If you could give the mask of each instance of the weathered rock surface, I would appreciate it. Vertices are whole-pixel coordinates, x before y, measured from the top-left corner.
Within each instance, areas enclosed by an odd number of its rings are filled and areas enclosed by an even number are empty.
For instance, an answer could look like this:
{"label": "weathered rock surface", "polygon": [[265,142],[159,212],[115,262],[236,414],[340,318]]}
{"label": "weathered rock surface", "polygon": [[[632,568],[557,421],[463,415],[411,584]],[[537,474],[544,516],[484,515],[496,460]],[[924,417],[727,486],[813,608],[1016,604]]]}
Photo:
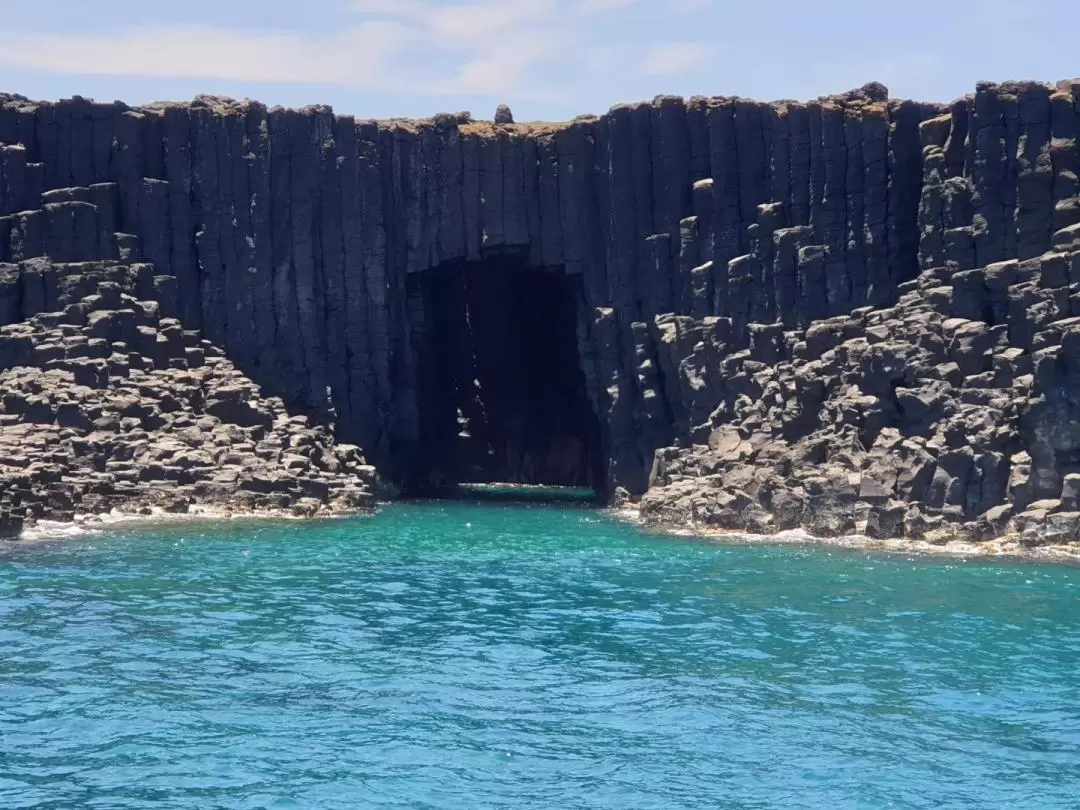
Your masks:
{"label": "weathered rock surface", "polygon": [[0,144],[5,144],[0,201],[0,261],[22,261],[46,254],[58,261],[110,259],[133,248],[110,237],[114,231],[139,237],[140,258],[176,280],[176,315],[188,329],[200,329],[254,380],[297,410],[335,410],[340,436],[365,448],[390,479],[399,477],[399,461],[420,452],[422,325],[436,317],[411,277],[450,262],[512,255],[570,277],[579,291],[579,351],[606,457],[599,488],[645,490],[656,437],[639,426],[650,392],[639,385],[633,325],[659,314],[732,315],[738,329],[783,315],[794,325],[889,300],[896,283],[916,274],[921,153],[918,125],[946,108],[887,99],[880,85],[865,90],[809,103],[762,104],[742,99],[664,97],[555,125],[473,123],[467,114],[442,114],[425,121],[359,121],[322,107],[287,110],[214,97],[136,108],[79,99],[43,104],[12,96],[0,97]]}
{"label": "weathered rock surface", "polygon": [[[678,350],[656,352],[669,388],[679,394],[674,412],[690,418],[677,426],[672,447],[659,451],[641,513],[648,520],[768,532],[799,527],[824,536],[860,531],[878,537],[981,540],[1010,533],[1030,545],[1077,541],[1076,473],[1080,455],[1080,389],[1074,367],[1080,350],[1080,245],[1072,240],[1077,187],[1080,82],[1052,86],[1030,83],[986,84],[944,113],[920,123],[922,167],[917,278],[894,285],[883,306],[854,307],[843,314],[806,323],[780,308],[774,324],[740,327],[736,312],[719,319],[657,318],[647,331]],[[819,260],[815,248],[798,248],[798,263]],[[819,280],[827,292],[834,276],[826,272]]]}
{"label": "weathered rock surface", "polygon": [[498,125],[511,124],[515,123],[511,108],[505,104],[501,104],[497,107],[493,122]]}
{"label": "weathered rock surface", "polygon": [[[459,112],[421,121],[358,121],[320,106],[288,111],[213,97],[137,108],[76,99],[50,104],[0,96],[0,261],[21,271],[0,270],[0,324],[57,309],[58,288],[30,261],[146,263],[136,300],[153,301],[184,330],[199,330],[260,387],[293,411],[333,418],[339,437],[362,446],[388,479],[400,480],[402,460],[423,455],[432,364],[425,343],[450,305],[416,280],[455,263],[513,261],[566,276],[577,298],[577,353],[600,438],[599,489],[643,494],[646,518],[774,529],[798,524],[819,532],[938,534],[959,531],[982,536],[1050,527],[1064,538],[1076,513],[1080,455],[1073,439],[1080,391],[1071,367],[1080,244],[1080,82],[982,84],[950,106],[891,100],[881,84],[808,103],[665,97],[556,125],[515,124],[505,110],[489,125]],[[87,315],[86,330],[110,332],[111,317]],[[254,416],[221,406],[220,413],[243,422]]]}
{"label": "weathered rock surface", "polygon": [[374,473],[355,446],[334,443],[332,426],[312,424],[306,416],[290,416],[279,398],[268,397],[196,331],[185,331],[175,318],[162,317],[160,302],[140,300],[126,292],[146,284],[161,288],[162,276],[148,277],[149,266],[96,263],[66,265],[36,259],[23,265],[0,265],[5,279],[25,292],[34,284],[46,284],[45,310],[19,323],[0,327],[0,536],[16,536],[24,524],[40,519],[72,520],[77,513],[184,511],[196,504],[241,511],[282,510],[308,515],[329,509],[347,510],[372,506]]}
{"label": "weathered rock surface", "polygon": [[[874,537],[983,540],[1009,532],[1032,544],[1077,540],[1080,476],[1073,471],[1080,456],[1080,390],[1071,382],[1080,367],[1080,295],[1080,252],[1051,252],[1023,262],[1011,261],[956,275],[938,267],[903,285],[897,304],[884,309],[861,308],[800,330],[753,330],[749,349],[734,351],[722,340],[731,331],[727,319],[686,320],[676,326],[694,347],[667,371],[679,379],[684,412],[704,416],[690,419],[690,443],[657,452],[651,488],[642,501],[642,514],[649,521],[768,532],[802,527],[823,537],[862,532]],[[1000,295],[999,318],[985,311],[987,297]],[[1032,305],[1032,296],[1061,303],[1059,308]],[[986,320],[963,317],[976,311]]]}

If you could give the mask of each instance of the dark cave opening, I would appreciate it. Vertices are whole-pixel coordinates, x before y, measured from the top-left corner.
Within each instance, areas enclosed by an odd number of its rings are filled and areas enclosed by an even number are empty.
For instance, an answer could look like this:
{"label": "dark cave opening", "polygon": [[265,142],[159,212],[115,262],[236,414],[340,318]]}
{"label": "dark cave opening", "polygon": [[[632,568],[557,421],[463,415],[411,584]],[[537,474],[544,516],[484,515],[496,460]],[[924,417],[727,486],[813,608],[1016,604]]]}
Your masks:
{"label": "dark cave opening", "polygon": [[418,367],[418,442],[408,455],[404,492],[415,497],[451,494],[458,485],[494,483],[589,488],[601,498],[604,481],[599,425],[588,396],[578,347],[578,308],[581,297],[579,279],[556,268],[532,268],[517,256],[501,256],[476,262],[454,261],[409,276],[413,344]]}

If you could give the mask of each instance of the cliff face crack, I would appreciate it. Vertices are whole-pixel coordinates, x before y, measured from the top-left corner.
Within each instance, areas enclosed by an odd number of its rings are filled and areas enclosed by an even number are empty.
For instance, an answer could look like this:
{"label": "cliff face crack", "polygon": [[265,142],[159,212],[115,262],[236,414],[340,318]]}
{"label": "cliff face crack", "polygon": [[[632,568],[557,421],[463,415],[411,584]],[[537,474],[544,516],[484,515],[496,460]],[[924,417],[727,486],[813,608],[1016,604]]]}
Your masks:
{"label": "cliff face crack", "polygon": [[[359,121],[318,107],[290,110],[215,98],[137,108],[77,99],[47,105],[0,94],[0,330],[0,367],[26,395],[0,401],[0,439],[28,431],[47,460],[61,417],[95,436],[114,421],[80,420],[37,376],[20,377],[20,364],[123,391],[139,373],[195,372],[209,363],[196,329],[303,424],[363,448],[384,479],[416,494],[461,482],[494,481],[588,485],[615,498],[644,494],[640,513],[646,520],[767,531],[804,526],[816,532],[940,537],[961,530],[979,539],[1009,531],[1036,543],[1042,526],[1072,540],[1080,536],[1080,123],[1080,82],[983,84],[950,106],[892,100],[880,84],[805,103],[665,96],[560,124],[487,123],[445,113],[425,120]],[[279,434],[224,437],[284,474],[270,502],[337,501],[344,466],[373,475],[354,450],[336,451],[282,420]],[[0,509],[30,510],[26,469],[0,460]],[[96,457],[107,480],[137,479],[129,446]],[[52,484],[79,492],[104,485],[77,465]],[[198,480],[184,497],[216,499],[226,484]],[[196,396],[175,429],[186,432],[202,406]],[[153,413],[139,423],[155,443],[164,429]],[[266,430],[241,407],[237,430]],[[122,287],[95,292],[87,278]],[[166,481],[191,479],[183,467]]]}
{"label": "cliff face crack", "polygon": [[454,262],[410,275],[408,287],[418,372],[419,431],[400,456],[407,460],[403,476],[406,492],[428,495],[459,483],[499,482],[603,488],[603,470],[599,447],[599,425],[588,398],[578,352],[577,328],[580,293],[575,278],[558,269],[536,269],[513,257],[473,262]]}

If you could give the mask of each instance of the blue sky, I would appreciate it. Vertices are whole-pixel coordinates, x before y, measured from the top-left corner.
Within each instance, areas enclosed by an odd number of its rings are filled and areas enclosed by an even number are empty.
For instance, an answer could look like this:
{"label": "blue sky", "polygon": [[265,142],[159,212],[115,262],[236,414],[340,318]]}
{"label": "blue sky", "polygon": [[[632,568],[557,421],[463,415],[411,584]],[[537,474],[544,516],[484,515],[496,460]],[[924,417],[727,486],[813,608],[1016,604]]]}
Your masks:
{"label": "blue sky", "polygon": [[256,98],[274,105],[330,104],[339,112],[365,117],[422,116],[441,111],[471,110],[477,117],[489,117],[499,102],[511,103],[518,120],[559,120],[664,93],[804,99],[848,89],[872,80],[885,82],[894,96],[946,102],[973,89],[975,81],[1029,78],[1051,81],[1080,74],[1072,28],[1075,12],[1071,0],[911,0],[889,3],[849,0],[813,3],[782,0],[475,0],[240,0],[0,0],[0,90],[48,99],[77,95],[136,103],[189,99],[199,92]]}

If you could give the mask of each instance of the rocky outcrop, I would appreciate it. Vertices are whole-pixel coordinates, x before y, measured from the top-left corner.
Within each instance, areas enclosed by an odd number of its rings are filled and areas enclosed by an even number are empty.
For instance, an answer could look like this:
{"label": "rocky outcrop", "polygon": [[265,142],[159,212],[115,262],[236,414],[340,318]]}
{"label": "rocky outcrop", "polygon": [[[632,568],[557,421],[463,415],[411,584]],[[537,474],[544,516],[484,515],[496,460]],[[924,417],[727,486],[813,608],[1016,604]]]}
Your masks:
{"label": "rocky outcrop", "polygon": [[[1029,546],[1080,539],[1080,514],[1074,494],[1080,445],[1075,425],[1080,396],[1073,371],[1080,285],[1080,244],[1077,233],[1077,124],[1080,119],[1080,83],[980,85],[975,95],[920,123],[923,161],[919,215],[919,277],[895,286],[895,302],[885,307],[862,307],[803,326],[797,317],[739,330],[737,319],[657,318],[644,333],[652,336],[662,375],[677,379],[671,398],[688,421],[676,423],[675,445],[657,452],[651,488],[641,507],[646,520],[768,531],[802,527],[823,536],[859,531],[880,537],[985,539],[1003,534],[1019,535]],[[799,248],[799,261],[821,261],[819,250]]]}
{"label": "rocky outcrop", "polygon": [[[788,316],[794,324],[889,300],[896,283],[916,274],[921,157],[918,125],[945,108],[888,100],[884,88],[873,84],[853,94],[807,103],[762,104],[736,98],[661,98],[560,125],[480,124],[463,114],[438,116],[428,121],[358,121],[323,108],[285,110],[215,98],[138,108],[73,100],[44,105],[9,96],[0,103],[0,138],[12,154],[0,204],[0,260],[17,261],[40,255],[92,258],[108,228],[141,237],[143,257],[177,279],[179,316],[186,328],[199,328],[250,376],[295,408],[335,409],[341,435],[365,447],[391,478],[400,459],[415,456],[420,440],[419,322],[433,317],[407,283],[411,275],[458,260],[472,261],[511,254],[574,278],[579,291],[579,354],[602,437],[605,468],[597,486],[645,489],[653,448],[638,424],[652,393],[638,386],[633,324],[662,313],[731,315],[738,326]],[[22,214],[42,190],[58,195],[36,214]]]}
{"label": "rocky outcrop", "polygon": [[[242,511],[280,510],[309,515],[325,511],[364,508],[373,505],[374,472],[354,446],[334,443],[332,427],[310,423],[305,415],[290,416],[279,398],[267,397],[212,344],[161,311],[174,278],[151,275],[152,266],[99,263],[56,264],[40,259],[18,265],[0,264],[0,301],[25,320],[0,328],[0,536],[16,536],[25,523],[43,519],[72,521],[77,513],[185,511],[195,504]],[[130,294],[143,287],[163,300],[141,300]]]}
{"label": "rocky outcrop", "polygon": [[[1054,252],[1022,262],[1014,260],[959,274],[936,268],[901,286],[899,302],[888,308],[861,308],[800,330],[755,330],[748,350],[729,351],[726,319],[684,320],[672,326],[695,342],[676,370],[686,411],[714,409],[694,428],[701,444],[663,449],[657,455],[652,487],[641,503],[646,520],[769,533],[802,527],[825,537],[859,532],[883,538],[983,540],[1009,532],[1031,545],[1075,540],[1080,526],[1076,465],[1080,457],[1080,431],[1076,429],[1080,392],[1069,382],[1080,360],[1080,310],[1068,299],[1080,290],[1080,252]],[[1062,306],[1033,307],[1032,297],[1055,301]],[[986,320],[969,316],[993,308]]]}
{"label": "rocky outcrop", "polygon": [[[485,372],[464,364],[452,375],[432,350],[448,309],[469,298],[436,296],[425,279],[460,265],[542,269],[563,278],[576,303],[578,366],[596,425],[567,438],[567,446],[592,448],[567,474],[609,493],[621,486],[637,496],[655,484],[643,507],[647,516],[686,520],[692,490],[712,499],[717,475],[767,467],[794,494],[779,514],[745,481],[728,489],[739,502],[704,511],[747,515],[746,523],[825,525],[814,515],[835,514],[842,525],[866,519],[876,501],[855,492],[847,478],[888,456],[919,480],[886,492],[895,503],[918,506],[923,523],[969,524],[1005,504],[1019,517],[1053,498],[1068,505],[1072,467],[1067,359],[1055,359],[1061,395],[1052,393],[1041,351],[1064,344],[1074,280],[1057,268],[1080,247],[1079,82],[984,84],[950,106],[891,100],[880,84],[808,103],[665,97],[556,125],[514,124],[504,110],[488,125],[459,112],[421,121],[358,121],[321,107],[287,110],[217,98],[135,108],[76,99],[50,104],[0,97],[0,261],[145,261],[176,283],[160,290],[185,330],[200,330],[246,374],[295,412],[335,414],[336,434],[363,447],[387,478],[401,483],[424,453],[433,420],[471,441],[522,416],[493,413],[483,391],[462,392]],[[992,439],[957,447],[958,415],[994,402]],[[824,484],[788,479],[781,456],[816,468]],[[799,457],[807,441],[853,454],[838,467],[816,450]],[[470,334],[452,339],[447,358],[465,357]],[[458,408],[434,413],[432,391]],[[982,478],[973,496],[967,457]],[[996,514],[985,518],[998,531],[1009,522]],[[527,477],[525,463],[503,472]]]}

